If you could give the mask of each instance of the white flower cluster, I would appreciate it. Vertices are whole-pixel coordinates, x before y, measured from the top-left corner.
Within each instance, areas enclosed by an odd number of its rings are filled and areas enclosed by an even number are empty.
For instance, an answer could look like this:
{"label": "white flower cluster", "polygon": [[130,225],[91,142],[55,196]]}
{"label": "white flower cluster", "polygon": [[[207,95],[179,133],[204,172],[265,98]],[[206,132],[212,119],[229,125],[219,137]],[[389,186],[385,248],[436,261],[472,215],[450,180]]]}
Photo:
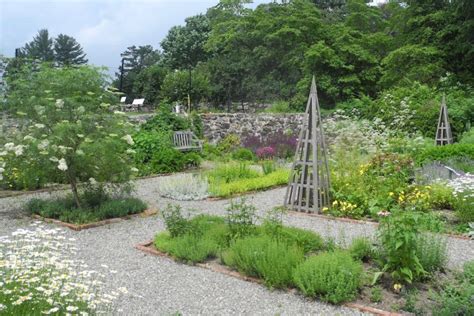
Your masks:
{"label": "white flower cluster", "polygon": [[0,237],[0,297],[4,298],[1,308],[8,314],[14,314],[19,305],[35,306],[35,312],[41,312],[42,314],[85,315],[109,311],[112,304],[121,294],[128,293],[124,287],[106,294],[102,289],[104,274],[88,269],[88,265],[83,261],[74,261],[69,258],[78,251],[72,244],[75,240],[66,238],[60,229],[49,229],[39,223],[34,223],[30,229],[20,229],[7,236]]}
{"label": "white flower cluster", "polygon": [[177,200],[201,200],[206,198],[209,196],[208,189],[208,180],[204,177],[198,175],[188,174],[180,174],[167,177],[162,179],[158,187],[158,192],[161,196]]}
{"label": "white flower cluster", "polygon": [[468,174],[461,176],[449,181],[447,185],[453,189],[453,194],[456,196],[460,194],[461,194],[465,197],[473,197],[474,199],[474,175],[468,173]]}
{"label": "white flower cluster", "polygon": [[15,144],[11,142],[4,144],[4,150],[0,152],[0,156],[4,156],[8,154],[8,152],[14,152],[16,156],[20,156],[23,155],[24,150],[25,146],[20,144],[19,145],[15,145]]}

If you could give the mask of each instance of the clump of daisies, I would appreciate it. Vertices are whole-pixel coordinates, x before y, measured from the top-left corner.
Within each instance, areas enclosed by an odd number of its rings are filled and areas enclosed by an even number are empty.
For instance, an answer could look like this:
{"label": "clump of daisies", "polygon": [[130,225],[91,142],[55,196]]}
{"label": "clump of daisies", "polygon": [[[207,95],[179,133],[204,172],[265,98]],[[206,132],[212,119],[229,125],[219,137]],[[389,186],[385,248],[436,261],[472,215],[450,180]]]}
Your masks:
{"label": "clump of daisies", "polygon": [[88,265],[81,261],[72,260],[71,258],[77,251],[73,244],[75,240],[64,236],[62,229],[50,229],[39,223],[35,223],[27,229],[19,229],[8,236],[0,236],[0,314],[13,315],[41,314],[70,315],[87,315],[110,311],[113,301],[128,291],[124,287],[107,293],[103,290],[105,274],[88,269]]}

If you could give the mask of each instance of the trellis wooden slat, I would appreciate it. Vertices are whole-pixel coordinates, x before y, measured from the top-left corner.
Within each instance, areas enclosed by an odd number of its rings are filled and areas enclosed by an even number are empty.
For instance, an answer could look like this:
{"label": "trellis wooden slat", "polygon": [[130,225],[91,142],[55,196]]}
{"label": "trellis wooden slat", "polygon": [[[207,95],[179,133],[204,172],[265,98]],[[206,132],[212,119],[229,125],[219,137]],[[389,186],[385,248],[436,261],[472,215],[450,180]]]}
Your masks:
{"label": "trellis wooden slat", "polygon": [[189,131],[176,131],[173,135],[173,144],[175,149],[182,151],[198,150],[202,150],[202,141],[198,139],[196,135],[193,132]]}
{"label": "trellis wooden slat", "polygon": [[435,141],[435,145],[440,145],[440,146],[453,143],[453,141],[451,129],[448,118],[447,106],[446,105],[445,95],[443,95],[438,123],[438,127],[437,129]]}
{"label": "trellis wooden slat", "polygon": [[287,190],[285,196],[285,206],[297,211],[316,213],[321,212],[322,208],[330,204],[329,193],[330,183],[326,149],[316,85],[314,77],[312,83],[302,127],[299,134],[297,147]]}

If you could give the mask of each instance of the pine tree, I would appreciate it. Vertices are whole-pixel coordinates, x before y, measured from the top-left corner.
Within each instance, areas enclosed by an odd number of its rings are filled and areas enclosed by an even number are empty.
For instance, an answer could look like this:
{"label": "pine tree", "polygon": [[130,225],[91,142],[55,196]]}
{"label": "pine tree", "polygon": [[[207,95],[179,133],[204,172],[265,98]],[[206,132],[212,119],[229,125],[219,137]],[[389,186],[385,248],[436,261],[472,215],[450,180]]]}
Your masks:
{"label": "pine tree", "polygon": [[87,63],[86,55],[83,51],[81,46],[73,37],[63,34],[59,34],[54,42],[54,46],[55,60],[58,66],[62,66],[79,65]]}
{"label": "pine tree", "polygon": [[28,57],[33,59],[37,59],[44,62],[49,62],[54,60],[53,39],[49,37],[49,33],[47,29],[41,29],[38,33],[29,44],[28,42],[23,49],[23,53]]}

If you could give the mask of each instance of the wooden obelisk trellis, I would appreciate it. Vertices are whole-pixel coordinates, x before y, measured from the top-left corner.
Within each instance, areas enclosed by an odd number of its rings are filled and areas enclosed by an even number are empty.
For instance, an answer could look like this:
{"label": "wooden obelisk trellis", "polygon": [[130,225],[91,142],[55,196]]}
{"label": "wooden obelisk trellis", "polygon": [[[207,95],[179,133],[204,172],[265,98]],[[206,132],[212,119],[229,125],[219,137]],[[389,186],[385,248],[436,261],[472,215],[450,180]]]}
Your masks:
{"label": "wooden obelisk trellis", "polygon": [[316,86],[315,79],[313,76],[311,88],[301,131],[300,132],[294,161],[285,198],[285,206],[296,211],[318,213],[326,206],[330,204],[329,190],[330,186],[329,173],[324,137]]}
{"label": "wooden obelisk trellis", "polygon": [[440,146],[453,143],[451,128],[449,123],[446,103],[445,96],[443,95],[437,129],[435,141],[435,145],[440,145]]}

